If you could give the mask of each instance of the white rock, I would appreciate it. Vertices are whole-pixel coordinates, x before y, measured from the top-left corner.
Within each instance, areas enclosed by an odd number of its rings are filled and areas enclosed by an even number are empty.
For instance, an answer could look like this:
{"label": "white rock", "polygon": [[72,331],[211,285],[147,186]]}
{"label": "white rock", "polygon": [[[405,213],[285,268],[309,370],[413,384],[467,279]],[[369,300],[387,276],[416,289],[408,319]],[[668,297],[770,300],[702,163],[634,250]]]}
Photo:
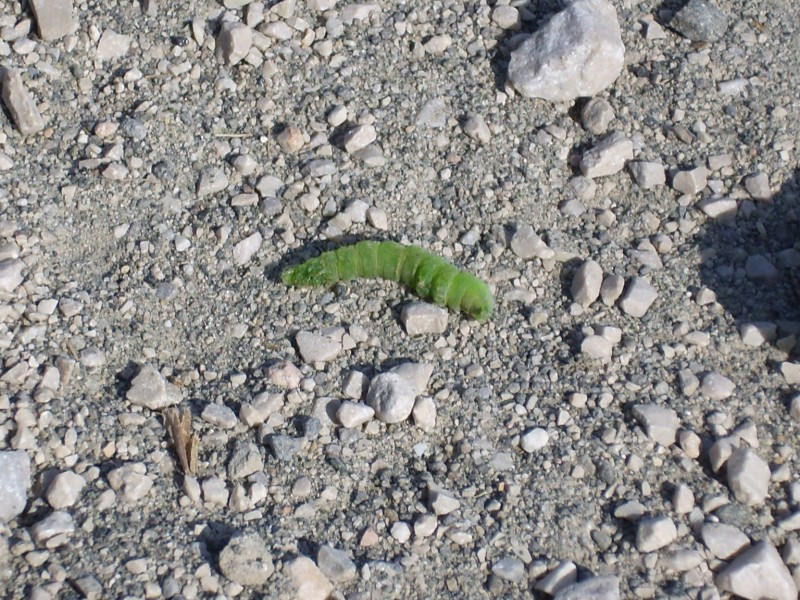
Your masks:
{"label": "white rock", "polygon": [[691,170],[679,171],[673,176],[672,183],[672,187],[677,191],[684,194],[695,195],[704,189],[707,184],[707,171],[705,167],[701,166]]}
{"label": "white rock", "polygon": [[664,165],[657,162],[637,161],[632,161],[627,165],[638,186],[643,189],[651,189],[666,183],[666,175]]}
{"label": "white rock", "polygon": [[340,18],[344,24],[349,25],[356,21],[362,21],[368,19],[372,13],[380,13],[380,6],[376,3],[359,3],[357,4],[346,4],[341,10]]}
{"label": "white rock", "polygon": [[571,285],[571,293],[574,301],[584,307],[590,306],[599,296],[603,278],[603,272],[601,267],[596,261],[589,259],[581,265],[581,266],[576,272]]}
{"label": "white rock", "polygon": [[287,567],[290,578],[296,590],[296,598],[299,600],[327,600],[333,591],[333,586],[323,573],[314,563],[310,558],[301,556],[288,563]]}
{"label": "white rock", "polygon": [[431,509],[435,515],[440,516],[449,514],[459,509],[460,505],[460,501],[451,493],[437,487],[429,486],[428,496]]}
{"label": "white rock", "polygon": [[677,414],[674,410],[655,404],[641,404],[633,406],[633,413],[636,418],[645,428],[648,436],[657,443],[663,446],[668,447],[675,443],[677,431],[680,425],[680,421]]}
{"label": "white rock", "polygon": [[338,0],[307,0],[307,5],[309,10],[321,12],[329,10],[335,6]]}
{"label": "white rock", "polygon": [[710,372],[703,377],[701,385],[701,393],[710,399],[715,400],[722,400],[731,396],[735,388],[735,384],[731,380],[724,376],[714,372]]}
{"label": "white rock", "polygon": [[34,14],[40,39],[44,41],[54,41],[71,33],[77,29],[77,23],[74,17],[72,0],[30,0],[30,4]]}
{"label": "white rock", "polygon": [[27,267],[23,261],[17,258],[11,258],[0,261],[0,291],[8,293],[13,292],[24,280],[22,273]]}
{"label": "white rock", "polygon": [[734,595],[753,600],[767,599],[772,600],[797,600],[798,594],[798,589],[789,570],[782,561],[776,549],[766,541],[761,541],[735,558],[731,564],[716,576],[715,583],[719,590],[729,592]]}
{"label": "white rock", "polygon": [[0,454],[0,522],[10,521],[23,512],[27,502],[27,491],[30,486],[31,468],[31,462],[27,452],[20,450],[2,450]]}
{"label": "white rock", "polygon": [[542,428],[535,428],[528,431],[520,437],[520,446],[525,452],[532,453],[545,447],[549,441],[549,436],[546,430]]}
{"label": "white rock", "polygon": [[389,371],[400,375],[409,381],[413,385],[417,395],[421,395],[425,393],[428,383],[433,372],[433,365],[427,363],[405,362],[394,367]]}
{"label": "white rock", "polygon": [[76,503],[86,483],[83,477],[71,471],[65,471],[55,476],[48,487],[46,495],[47,502],[55,509],[60,510],[72,506]]}
{"label": "white rock", "polygon": [[326,577],[330,580],[337,583],[345,583],[354,580],[357,576],[357,565],[351,560],[346,552],[328,545],[321,545],[317,554],[317,563],[319,568]]}
{"label": "white rock", "polygon": [[206,167],[201,172],[196,184],[196,192],[198,197],[203,197],[224,190],[228,184],[228,180],[227,176],[222,168],[212,167]]}
{"label": "white rock", "polygon": [[738,205],[735,199],[727,197],[713,197],[703,198],[697,203],[697,207],[704,213],[711,218],[728,218],[736,216],[738,209]]}
{"label": "white rock", "polygon": [[342,105],[337,105],[328,113],[327,118],[328,123],[333,127],[337,127],[343,124],[347,120],[348,116],[348,112],[346,106]]}
{"label": "white rock", "polygon": [[695,505],[695,499],[692,491],[689,486],[683,483],[679,483],[674,489],[672,497],[672,502],[674,509],[677,514],[687,514],[691,512]]}
{"label": "white rock", "polygon": [[274,567],[271,555],[268,550],[266,542],[260,535],[253,533],[244,534],[238,533],[233,536],[219,555],[219,570],[228,579],[242,586],[256,586],[264,584],[274,572]]}
{"label": "white rock", "polygon": [[216,476],[212,476],[202,482],[201,486],[203,494],[203,498],[205,502],[222,506],[226,506],[228,502],[229,494],[226,483],[222,478]]}
{"label": "white rock", "polygon": [[131,386],[126,395],[127,400],[132,404],[146,407],[152,410],[160,410],[180,402],[182,398],[180,390],[174,385],[166,381],[156,368],[150,364],[144,364],[139,373],[131,382]]}
{"label": "white rock", "polygon": [[422,45],[426,53],[435,56],[439,56],[443,55],[453,42],[452,37],[446,34],[433,36]]}
{"label": "white rock", "polygon": [[301,331],[296,334],[295,340],[302,358],[306,363],[323,362],[328,362],[335,359],[342,350],[342,346],[341,342],[327,336],[321,335],[306,331]]}
{"label": "white rock", "polygon": [[605,277],[602,283],[600,292],[603,303],[609,306],[613,305],[621,295],[624,289],[625,281],[623,277],[615,274],[612,274]]}
{"label": "white rock", "polygon": [[732,525],[714,522],[711,522],[702,524],[701,535],[704,544],[709,551],[716,557],[722,560],[729,560],[751,544],[748,536]]}
{"label": "white rock", "polygon": [[750,346],[759,346],[766,342],[771,342],[777,340],[777,324],[770,322],[761,321],[761,322],[744,323],[740,327],[740,334],[743,343]]}
{"label": "white rock", "polygon": [[432,398],[428,396],[421,396],[416,399],[412,413],[415,425],[424,431],[429,432],[433,431],[435,427],[437,414],[436,404]]}
{"label": "white rock", "polygon": [[418,113],[415,124],[419,127],[424,127],[438,129],[445,127],[447,120],[447,107],[443,98],[434,98],[423,104]]}
{"label": "white rock", "polygon": [[780,362],[780,370],[788,385],[795,385],[800,384],[800,363],[796,363],[788,361]]}
{"label": "white rock", "polygon": [[57,547],[66,543],[67,539],[75,530],[75,522],[72,516],[68,513],[64,511],[55,511],[31,527],[31,535],[36,543],[40,546],[45,546],[49,548]]}
{"label": "white rock", "polygon": [[789,409],[791,418],[796,422],[800,423],[800,394],[796,394],[791,400]]}
{"label": "white rock", "polygon": [[336,417],[340,424],[348,428],[357,428],[371,420],[374,416],[376,410],[364,404],[345,400],[340,403],[336,413]]}
{"label": "white rock", "polygon": [[242,266],[248,263],[261,247],[263,241],[263,237],[259,232],[255,232],[242,240],[233,247],[233,255],[235,263],[239,266]]}
{"label": "white rock", "polygon": [[556,596],[563,590],[573,585],[577,579],[577,567],[573,561],[562,561],[552,570],[546,575],[535,583],[534,589],[549,595]]}
{"label": "white rock", "polygon": [[374,142],[377,138],[377,133],[373,125],[361,125],[351,130],[344,136],[343,143],[345,149],[350,155],[365,148]]}
{"label": "white rock", "polygon": [[229,21],[222,24],[218,35],[216,48],[217,56],[223,60],[227,65],[235,65],[244,59],[248,54],[252,45],[253,35],[251,28],[243,23],[234,21]]}
{"label": "white rock", "polygon": [[418,537],[427,537],[431,535],[435,532],[438,525],[438,521],[435,515],[428,513],[419,516],[414,523],[414,534]]}
{"label": "white rock", "polygon": [[491,131],[482,116],[474,113],[470,113],[465,120],[462,127],[465,134],[471,138],[478,141],[483,144],[488,144],[491,140]]}
{"label": "white rock", "polygon": [[209,402],[203,410],[201,414],[201,418],[208,423],[222,429],[230,429],[236,426],[238,419],[233,410],[226,406]]}
{"label": "white rock", "polygon": [[521,95],[559,102],[581,97],[592,96],[611,85],[619,75],[623,67],[625,50],[615,9],[607,0],[574,0],[562,11],[553,16],[546,24],[512,52],[508,72],[509,81]]}
{"label": "white rock", "polygon": [[106,29],[101,36],[97,46],[97,58],[103,61],[113,60],[119,58],[127,54],[131,44],[131,37],[126,35],[121,35],[110,29]]}
{"label": "white rock", "polygon": [[590,335],[585,337],[581,344],[581,352],[592,358],[605,362],[609,362],[612,359],[613,345],[608,339],[598,335]]}
{"label": "white rock", "polygon": [[299,368],[289,361],[281,361],[268,367],[266,373],[266,378],[274,385],[291,390],[299,387],[303,377],[302,373]]}
{"label": "white rock", "polygon": [[758,173],[745,178],[745,188],[753,199],[758,200],[767,201],[772,199],[772,193],[767,175],[763,173]]}
{"label": "white rock", "polygon": [[584,176],[594,178],[615,174],[623,169],[627,161],[633,159],[633,143],[622,133],[616,132],[609,135],[584,153],[580,163],[580,169]]}
{"label": "white rock", "polygon": [[493,9],[491,15],[492,21],[499,27],[503,29],[518,29],[520,25],[520,17],[518,9],[514,7],[506,5],[496,5]]}
{"label": "white rock", "polygon": [[672,543],[677,537],[677,530],[675,524],[669,517],[663,515],[641,520],[637,525],[636,546],[639,551],[645,553],[656,551]]}
{"label": "white rock", "polygon": [[24,85],[19,71],[11,68],[5,68],[0,79],[0,85],[2,85],[2,95],[3,101],[20,133],[24,135],[31,135],[44,129],[45,123],[38,109],[34,99]]}
{"label": "white rock", "polygon": [[119,493],[120,497],[127,502],[136,502],[148,494],[153,485],[153,479],[146,474],[146,466],[142,463],[127,463],[120,467],[109,472],[107,477],[110,485],[113,490]]}
{"label": "white rock", "polygon": [[448,311],[444,308],[440,307],[424,302],[414,302],[404,306],[402,310],[400,319],[407,333],[412,336],[432,333],[437,334],[444,333],[447,327],[448,319]]}
{"label": "white rock", "polygon": [[622,311],[631,316],[638,318],[642,317],[647,311],[658,296],[656,289],[645,279],[641,277],[635,277],[630,282],[624,295],[620,301],[619,305]]}
{"label": "white rock", "polygon": [[659,558],[658,562],[658,566],[664,567],[673,571],[682,572],[689,571],[699,566],[703,561],[703,555],[696,550],[688,549],[681,549]]}
{"label": "white rock", "polygon": [[620,592],[619,579],[615,576],[595,576],[560,589],[554,600],[620,600]]}
{"label": "white rock", "polygon": [[535,257],[545,260],[553,258],[555,253],[538,235],[529,224],[523,224],[517,228],[510,241],[510,246],[513,252],[522,259],[529,259]]}
{"label": "white rock", "polygon": [[409,524],[403,521],[397,521],[391,526],[390,533],[394,539],[398,542],[402,544],[406,542],[410,539],[412,530]]}
{"label": "white rock", "polygon": [[768,494],[771,475],[769,465],[750,448],[737,448],[731,455],[727,462],[727,470],[728,484],[738,501],[748,505],[758,505],[764,502]]}
{"label": "white rock", "polygon": [[418,394],[414,385],[406,378],[396,373],[381,373],[372,379],[366,398],[367,405],[373,408],[378,419],[386,423],[397,423],[403,421],[409,417],[413,409],[415,400]]}

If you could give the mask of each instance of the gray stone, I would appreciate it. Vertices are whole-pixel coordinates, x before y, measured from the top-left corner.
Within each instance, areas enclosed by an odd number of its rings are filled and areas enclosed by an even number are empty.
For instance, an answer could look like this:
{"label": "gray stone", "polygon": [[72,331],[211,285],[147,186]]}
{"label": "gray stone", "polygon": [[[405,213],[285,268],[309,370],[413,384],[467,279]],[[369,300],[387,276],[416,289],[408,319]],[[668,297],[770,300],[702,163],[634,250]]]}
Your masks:
{"label": "gray stone", "polygon": [[666,175],[664,165],[658,162],[636,161],[632,161],[628,164],[628,168],[637,184],[641,189],[650,189],[665,184],[666,180]]}
{"label": "gray stone", "polygon": [[20,73],[17,69],[3,68],[1,80],[3,101],[20,133],[27,135],[37,133],[44,129],[45,123],[39,112],[35,101],[23,83]]}
{"label": "gray stone", "polygon": [[264,584],[274,572],[274,567],[271,555],[264,540],[257,534],[240,534],[233,536],[219,555],[219,568],[223,575],[230,580],[241,585],[256,586]]}
{"label": "gray stone", "polygon": [[425,127],[435,129],[439,129],[444,128],[447,122],[447,107],[443,98],[435,98],[426,102],[420,109],[416,119],[416,125],[419,127]]}
{"label": "gray stone", "polygon": [[54,41],[71,33],[77,29],[77,23],[74,18],[72,0],[30,0],[29,4],[33,10],[40,38],[44,41]]}
{"label": "gray stone", "polygon": [[666,447],[671,446],[675,442],[677,431],[680,425],[680,421],[677,414],[674,410],[654,404],[640,405],[633,406],[633,413],[637,420],[644,426],[648,436],[656,442]]}
{"label": "gray stone", "polygon": [[620,592],[619,581],[616,576],[596,576],[563,588],[555,595],[554,600],[620,600]]}
{"label": "gray stone", "polygon": [[201,170],[196,186],[196,192],[198,197],[202,197],[216,193],[225,190],[228,184],[228,178],[223,169],[218,167],[206,167]]}
{"label": "gray stone", "polygon": [[516,583],[521,582],[525,576],[525,565],[520,559],[513,557],[506,557],[495,562],[491,567],[492,573],[502,579]]}
{"label": "gray stone", "polygon": [[713,197],[704,198],[699,201],[696,206],[704,213],[711,218],[728,218],[736,216],[738,209],[738,205],[735,199],[727,197],[721,197],[711,196]]}
{"label": "gray stone", "polygon": [[30,459],[26,452],[21,450],[6,450],[0,452],[0,521],[10,521],[23,512],[27,502],[27,490],[30,486],[31,468]]}
{"label": "gray stone", "polygon": [[699,42],[714,42],[723,36],[728,26],[728,17],[713,4],[710,0],[691,0],[677,12],[669,23],[670,27],[688,39]]}
{"label": "gray stone", "polygon": [[525,260],[536,257],[545,260],[553,258],[556,254],[539,236],[529,224],[522,224],[516,230],[511,238],[510,243],[511,250],[519,257]]}
{"label": "gray stone", "polygon": [[340,424],[348,428],[357,428],[371,420],[375,414],[375,410],[369,406],[359,403],[345,400],[340,403],[336,413],[336,417]]}
{"label": "gray stone", "polygon": [[73,533],[75,529],[75,522],[72,516],[68,512],[58,510],[51,513],[43,519],[39,521],[31,527],[31,535],[33,539],[38,545],[50,548],[62,545],[66,542],[69,535]]}
{"label": "gray stone", "polygon": [[779,273],[778,269],[767,258],[762,255],[757,254],[748,257],[745,265],[745,269],[748,279],[763,283],[773,283],[778,279]]}
{"label": "gray stone", "polygon": [[342,343],[330,337],[306,331],[301,331],[296,334],[295,340],[301,356],[305,362],[309,363],[318,362],[327,362],[335,359],[342,350]]}
{"label": "gray stone", "polygon": [[126,395],[127,400],[132,404],[146,407],[152,410],[159,410],[180,402],[182,398],[180,390],[174,385],[166,381],[156,368],[150,364],[144,364],[139,373],[131,382],[131,386]]}
{"label": "gray stone", "polygon": [[557,566],[541,579],[535,583],[534,588],[538,591],[554,596],[564,589],[574,584],[577,579],[577,568],[573,561],[562,561]]}
{"label": "gray stone", "polygon": [[590,335],[585,337],[581,344],[581,352],[592,358],[605,362],[609,362],[612,359],[613,345],[608,339],[598,335]]}
{"label": "gray stone", "polygon": [[716,557],[722,560],[729,560],[735,556],[750,545],[750,541],[747,535],[735,527],[724,523],[710,522],[702,524],[701,535],[704,544],[709,551]]}
{"label": "gray stone", "polygon": [[233,254],[234,262],[239,266],[243,266],[250,262],[261,247],[263,242],[263,237],[259,232],[255,232],[234,245],[233,250]]}
{"label": "gray stone", "polygon": [[263,470],[264,466],[263,458],[257,444],[250,442],[238,442],[228,463],[228,474],[230,479],[241,479],[259,471]]}
{"label": "gray stone", "polygon": [[464,133],[473,139],[478,141],[483,144],[488,144],[491,140],[491,131],[482,116],[472,113],[470,113],[466,118],[462,126]]}
{"label": "gray stone", "polygon": [[581,120],[585,129],[595,135],[601,135],[606,132],[611,121],[614,119],[615,115],[613,108],[609,102],[603,98],[592,98],[586,103],[581,112]]}
{"label": "gray stone", "polygon": [[434,430],[436,422],[437,412],[435,401],[430,396],[421,396],[416,399],[412,413],[413,419],[416,426],[420,427],[423,431],[430,432]]}
{"label": "gray stone", "polygon": [[752,198],[756,200],[767,201],[772,199],[772,191],[770,187],[768,176],[763,173],[758,173],[746,177],[744,181],[746,189]]}
{"label": "gray stone", "polygon": [[344,136],[343,143],[346,152],[352,154],[365,148],[374,142],[377,138],[377,133],[373,125],[361,125],[351,130]]}
{"label": "gray stone", "polygon": [[574,301],[584,307],[590,306],[594,301],[598,299],[603,279],[603,272],[601,267],[596,261],[589,259],[581,265],[581,266],[576,272],[571,285],[571,294]]}
{"label": "gray stone", "polygon": [[251,28],[241,22],[229,21],[222,24],[218,35],[216,48],[217,56],[223,60],[227,65],[235,65],[244,59],[248,54],[252,45],[253,36]]}
{"label": "gray stone", "polygon": [[683,194],[696,195],[706,187],[707,183],[707,176],[708,172],[705,167],[701,166],[690,170],[680,171],[673,176],[672,183],[672,188]]}
{"label": "gray stone", "polygon": [[701,393],[712,400],[722,400],[731,396],[735,388],[735,384],[731,380],[724,376],[717,373],[712,372],[707,374],[702,378],[701,389]]}
{"label": "gray stone", "polygon": [[613,84],[623,68],[625,51],[615,9],[607,0],[576,0],[556,15],[512,52],[508,70],[509,83],[523,96],[561,102],[584,96],[592,96]]}
{"label": "gray stone", "polygon": [[759,322],[745,323],[740,326],[740,334],[743,343],[750,346],[759,346],[767,342],[771,342],[777,340],[777,324],[770,322],[761,321]]}
{"label": "gray stone", "polygon": [[798,589],[789,570],[783,562],[776,549],[766,541],[761,541],[739,555],[729,566],[719,573],[715,579],[715,583],[719,590],[729,592],[734,595],[753,600],[759,599],[780,600],[797,600],[798,594]]}
{"label": "gray stone", "polygon": [[17,258],[10,258],[0,261],[0,292],[11,293],[23,282],[24,278],[22,274],[27,267],[23,261]]}
{"label": "gray stone", "polygon": [[304,556],[300,556],[286,565],[286,570],[296,590],[296,598],[299,600],[327,600],[333,591],[333,587],[331,583],[324,574],[314,563],[310,558]]}
{"label": "gray stone", "polygon": [[606,137],[584,153],[580,163],[580,168],[583,175],[593,178],[611,175],[621,171],[627,162],[633,158],[633,143],[623,133],[615,132]]}
{"label": "gray stone", "polygon": [[76,503],[86,483],[83,477],[71,471],[65,471],[55,476],[48,487],[46,494],[46,498],[48,502],[54,509],[59,510],[72,506]]}
{"label": "gray stone", "polygon": [[409,417],[413,409],[415,400],[418,393],[416,387],[405,377],[397,373],[390,372],[377,375],[371,382],[366,397],[366,404],[374,409],[377,418],[386,423],[397,423],[403,421]]}
{"label": "gray stone", "polygon": [[647,311],[655,300],[658,294],[655,288],[645,279],[641,277],[635,277],[629,283],[624,297],[620,300],[619,305],[622,311],[631,316],[638,318],[642,317]]}
{"label": "gray stone", "polygon": [[771,475],[769,464],[749,448],[737,448],[732,453],[727,462],[727,474],[729,487],[738,501],[748,505],[758,505],[763,503],[768,494]]}
{"label": "gray stone", "polygon": [[535,428],[528,431],[520,437],[520,445],[523,450],[528,453],[532,453],[545,447],[549,441],[549,436],[546,430],[542,428]]}
{"label": "gray stone", "polygon": [[446,515],[452,513],[460,508],[460,501],[454,495],[449,492],[434,486],[429,486],[428,495],[430,507],[434,514],[438,516]]}
{"label": "gray stone", "polygon": [[302,449],[302,443],[301,439],[285,435],[271,435],[268,439],[268,443],[276,458],[281,461],[289,461]]}
{"label": "gray stone", "polygon": [[357,575],[357,569],[356,565],[349,557],[345,551],[334,548],[328,545],[321,545],[317,555],[317,563],[319,568],[328,579],[336,583],[345,583],[354,580]]}
{"label": "gray stone", "polygon": [[130,48],[131,42],[131,37],[126,35],[121,35],[110,29],[105,29],[98,42],[97,49],[97,58],[102,61],[108,61],[123,57],[127,53]]}
{"label": "gray stone", "polygon": [[673,521],[667,516],[663,515],[641,520],[637,525],[636,546],[639,551],[645,553],[656,551],[666,546],[674,541],[677,537],[677,530]]}

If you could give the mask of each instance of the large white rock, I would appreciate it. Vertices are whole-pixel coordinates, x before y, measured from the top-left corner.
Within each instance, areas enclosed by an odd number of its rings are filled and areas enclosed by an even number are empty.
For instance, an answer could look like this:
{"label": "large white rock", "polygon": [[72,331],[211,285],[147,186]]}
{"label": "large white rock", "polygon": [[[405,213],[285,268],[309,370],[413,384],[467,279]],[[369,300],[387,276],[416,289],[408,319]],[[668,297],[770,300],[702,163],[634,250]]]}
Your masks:
{"label": "large white rock", "polygon": [[739,448],[734,450],[727,462],[727,468],[728,484],[738,501],[750,505],[758,505],[764,502],[768,494],[771,475],[770,468],[766,461],[749,448]]}
{"label": "large white rock", "polygon": [[789,570],[783,562],[776,549],[767,542],[761,541],[740,555],[725,569],[717,576],[715,582],[718,589],[747,599],[796,600],[798,596],[798,590]]}
{"label": "large white rock", "polygon": [[552,17],[543,27],[524,42],[512,53],[508,71],[509,81],[520,94],[527,97],[541,98],[555,102],[565,101],[584,96],[592,96],[611,85],[619,75],[623,67],[625,49],[621,39],[620,29],[615,9],[607,0],[572,0],[565,9]]}

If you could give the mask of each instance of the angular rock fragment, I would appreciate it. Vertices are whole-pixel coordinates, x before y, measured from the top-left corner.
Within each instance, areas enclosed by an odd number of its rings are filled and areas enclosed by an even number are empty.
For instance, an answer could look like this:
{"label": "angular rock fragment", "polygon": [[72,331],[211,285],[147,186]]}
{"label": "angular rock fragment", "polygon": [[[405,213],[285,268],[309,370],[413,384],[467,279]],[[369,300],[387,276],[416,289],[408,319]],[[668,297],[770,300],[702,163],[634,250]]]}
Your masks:
{"label": "angular rock fragment", "polygon": [[688,39],[698,42],[713,42],[721,38],[727,29],[728,23],[728,18],[711,0],[691,0],[677,12],[669,23],[670,27]]}
{"label": "angular rock fragment", "polygon": [[584,153],[580,163],[581,172],[587,177],[595,178],[614,174],[622,170],[627,162],[633,158],[633,143],[622,133],[616,132],[609,135]]}
{"label": "angular rock fragment", "polygon": [[72,0],[30,0],[30,5],[33,10],[40,38],[44,41],[54,41],[71,33],[77,29],[77,23],[74,18]]}
{"label": "angular rock fragment", "polygon": [[726,568],[717,575],[715,582],[720,591],[725,591],[740,597],[750,599],[796,600],[798,596],[798,589],[789,570],[783,562],[776,549],[766,541],[761,541],[735,558]]}
{"label": "angular rock fragment", "polygon": [[45,123],[39,112],[35,101],[23,83],[22,78],[18,70],[9,68],[2,68],[0,80],[3,101],[19,131],[24,135],[31,135],[44,129]]}
{"label": "angular rock fragment", "polygon": [[656,442],[666,447],[672,446],[675,442],[677,431],[680,426],[680,421],[677,414],[674,410],[655,404],[640,404],[633,407],[633,413],[637,420],[644,426],[648,436]]}
{"label": "angular rock fragment", "polygon": [[584,307],[588,307],[599,297],[601,287],[603,280],[603,273],[602,268],[596,261],[589,259],[581,265],[576,272],[571,285],[571,294],[574,301]]}
{"label": "angular rock fragment", "polygon": [[127,399],[133,404],[139,406],[144,406],[152,410],[158,410],[179,403],[182,398],[179,388],[168,382],[152,364],[145,364],[141,368],[138,375],[131,381],[131,386],[126,395]]}
{"label": "angular rock fragment", "polygon": [[758,505],[764,502],[768,494],[771,475],[769,464],[749,448],[737,448],[731,455],[727,462],[727,470],[728,484],[738,501],[748,505]]}
{"label": "angular rock fragment", "polygon": [[366,398],[366,404],[374,409],[377,418],[386,423],[397,423],[405,420],[410,416],[414,406],[414,402],[418,394],[415,388],[408,379],[396,373],[381,373],[372,379]]}
{"label": "angular rock fragment", "polygon": [[615,9],[607,0],[574,0],[563,10],[552,17],[546,24],[512,52],[508,70],[509,81],[521,95],[532,98],[541,98],[555,102],[560,102],[583,96],[592,96],[611,85],[619,75],[623,67],[625,50]]}
{"label": "angular rock fragment", "polygon": [[636,277],[631,280],[623,297],[618,304],[624,313],[637,318],[642,317],[647,311],[658,296],[656,289],[645,279],[640,277]]}
{"label": "angular rock fragment", "polygon": [[257,534],[240,534],[233,536],[219,555],[219,568],[223,575],[230,580],[241,585],[256,586],[264,584],[274,572],[274,567],[271,555],[267,548],[266,542]]}
{"label": "angular rock fragment", "polygon": [[407,333],[412,336],[431,333],[436,334],[444,333],[447,327],[448,319],[448,310],[425,302],[414,302],[403,307],[400,319]]}

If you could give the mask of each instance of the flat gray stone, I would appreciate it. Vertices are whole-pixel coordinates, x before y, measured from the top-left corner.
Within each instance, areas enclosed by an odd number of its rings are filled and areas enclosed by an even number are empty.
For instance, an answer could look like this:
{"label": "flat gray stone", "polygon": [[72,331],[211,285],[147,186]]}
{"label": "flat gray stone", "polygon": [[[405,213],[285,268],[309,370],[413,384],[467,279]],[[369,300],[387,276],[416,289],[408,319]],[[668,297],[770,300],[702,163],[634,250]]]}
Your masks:
{"label": "flat gray stone", "polygon": [[411,415],[416,397],[418,393],[416,387],[405,377],[397,373],[390,372],[377,375],[371,382],[366,397],[366,404],[375,410],[375,417],[386,423],[396,423],[404,421]]}
{"label": "flat gray stone", "polygon": [[748,599],[793,600],[798,600],[798,588],[789,570],[774,547],[765,541],[761,541],[739,555],[729,566],[719,573],[715,579],[715,584],[721,590]]}
{"label": "flat gray stone", "polygon": [[44,41],[54,41],[71,33],[77,29],[77,23],[74,18],[72,0],[29,0],[36,21],[40,39]]}
{"label": "flat gray stone", "polygon": [[139,373],[131,382],[131,386],[126,395],[127,399],[134,405],[147,407],[152,410],[159,410],[178,403],[182,400],[180,389],[166,380],[152,364],[144,364]]}
{"label": "flat gray stone", "polygon": [[30,459],[26,452],[21,450],[0,451],[0,521],[10,521],[23,512],[27,502],[27,491],[30,486],[31,468]]}
{"label": "flat gray stone", "polygon": [[351,581],[355,579],[357,575],[357,569],[356,564],[352,561],[344,550],[337,549],[327,545],[321,545],[317,555],[317,563],[319,568],[328,579],[336,583],[343,583]]}
{"label": "flat gray stone", "polygon": [[20,133],[24,135],[31,135],[43,131],[45,123],[39,112],[35,100],[25,86],[18,70],[9,68],[0,68],[2,75],[0,82],[2,86],[2,99]]}
{"label": "flat gray stone", "polygon": [[219,554],[219,568],[223,575],[230,580],[244,586],[256,586],[264,584],[274,572],[274,567],[271,555],[267,548],[266,542],[257,534],[235,534]]}
{"label": "flat gray stone", "polygon": [[708,0],[691,0],[676,13],[669,23],[670,27],[688,39],[699,42],[714,42],[723,36],[728,26],[728,17],[716,7],[714,3]]}

